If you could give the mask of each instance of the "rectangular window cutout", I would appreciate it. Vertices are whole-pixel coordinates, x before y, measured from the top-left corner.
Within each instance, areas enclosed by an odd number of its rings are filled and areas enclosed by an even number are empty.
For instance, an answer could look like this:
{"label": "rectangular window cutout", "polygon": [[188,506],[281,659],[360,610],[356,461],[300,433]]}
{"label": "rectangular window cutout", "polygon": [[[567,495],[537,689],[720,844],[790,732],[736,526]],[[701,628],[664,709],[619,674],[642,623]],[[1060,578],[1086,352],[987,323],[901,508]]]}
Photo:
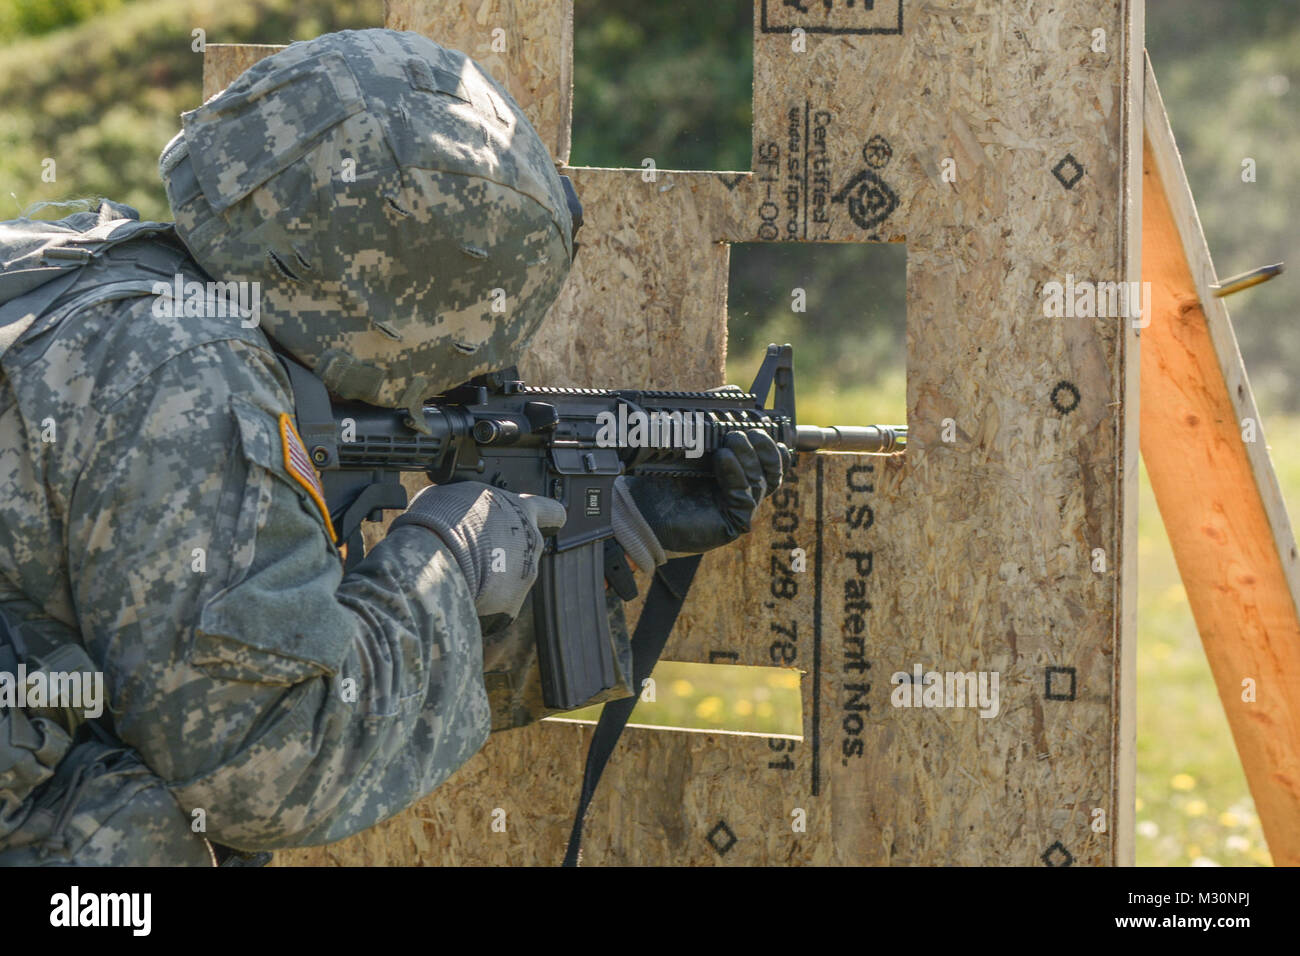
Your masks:
{"label": "rectangular window cutout", "polygon": [[[660,661],[652,674],[653,685],[644,689],[630,720],[630,724],[660,728],[759,734],[765,736],[786,736],[802,739],[801,671],[784,668]],[[567,713],[559,720],[595,721],[602,707],[597,706]]]}
{"label": "rectangular window cutout", "polygon": [[574,93],[571,164],[617,168],[644,168],[696,170],[750,170],[752,112],[753,0],[711,0],[707,3],[665,4],[576,0],[574,12]]}
{"label": "rectangular window cutout", "polygon": [[740,243],[730,246],[726,382],[748,389],[769,343],[793,345],[796,410],[800,425],[906,424],[906,248],[905,244],[849,243]]}

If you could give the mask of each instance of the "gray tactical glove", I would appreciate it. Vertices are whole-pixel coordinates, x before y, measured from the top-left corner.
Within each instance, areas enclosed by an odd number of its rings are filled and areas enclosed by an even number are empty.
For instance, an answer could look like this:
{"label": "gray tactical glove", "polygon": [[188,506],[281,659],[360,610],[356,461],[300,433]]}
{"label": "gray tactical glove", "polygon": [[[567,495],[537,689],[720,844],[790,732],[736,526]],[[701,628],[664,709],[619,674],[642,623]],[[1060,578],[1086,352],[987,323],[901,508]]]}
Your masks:
{"label": "gray tactical glove", "polygon": [[787,448],[759,429],[729,433],[714,456],[714,479],[673,479],[623,475],[615,481],[611,520],[616,539],[634,564],[649,571],[666,560],[669,553],[701,553],[728,543],[750,530],[754,513],[762,499],[777,490],[792,459]]}
{"label": "gray tactical glove", "polygon": [[468,584],[485,634],[517,617],[524,601],[535,581],[545,532],[561,529],[567,518],[563,505],[547,497],[516,494],[476,482],[461,482],[424,488],[391,526],[416,524],[435,532],[453,555]]}

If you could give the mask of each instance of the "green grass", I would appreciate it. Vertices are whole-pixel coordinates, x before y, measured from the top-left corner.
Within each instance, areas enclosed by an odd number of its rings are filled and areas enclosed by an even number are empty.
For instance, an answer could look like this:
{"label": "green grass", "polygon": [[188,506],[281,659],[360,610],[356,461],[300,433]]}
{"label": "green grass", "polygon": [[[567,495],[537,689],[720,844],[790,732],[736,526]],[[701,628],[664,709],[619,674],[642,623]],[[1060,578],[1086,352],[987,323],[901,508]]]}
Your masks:
{"label": "green grass", "polygon": [[[1139,511],[1137,689],[1138,700],[1137,775],[1137,862],[1142,865],[1185,865],[1210,862],[1226,865],[1269,864],[1270,860],[1247,785],[1144,466],[1141,471]],[[1300,419],[1278,424],[1277,430],[1300,431]],[[1300,455],[1288,462],[1294,478],[1300,478]]]}
{"label": "green grass", "polygon": [[[789,669],[660,661],[654,672],[655,702],[639,701],[630,722],[657,726],[731,730],[770,734],[802,735],[799,686],[802,672]],[[597,706],[565,714],[568,719],[596,720],[602,708]]]}
{"label": "green grass", "polygon": [[[1138,694],[1138,814],[1137,861],[1144,865],[1173,865],[1211,862],[1226,865],[1267,864],[1271,862],[1246,781],[1144,468],[1141,474],[1139,525]],[[1291,516],[1300,504],[1300,417],[1263,413],[1274,468]]]}

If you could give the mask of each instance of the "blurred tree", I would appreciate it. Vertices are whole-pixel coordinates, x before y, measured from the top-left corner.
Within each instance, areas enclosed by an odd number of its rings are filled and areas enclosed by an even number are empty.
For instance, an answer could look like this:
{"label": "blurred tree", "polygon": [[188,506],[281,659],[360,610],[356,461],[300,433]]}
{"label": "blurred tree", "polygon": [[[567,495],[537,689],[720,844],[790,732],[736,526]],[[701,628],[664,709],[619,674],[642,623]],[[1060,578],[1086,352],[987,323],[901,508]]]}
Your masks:
{"label": "blurred tree", "polygon": [[[202,54],[193,50],[192,30],[201,26],[209,42],[284,43],[339,29],[372,26],[383,21],[383,0],[134,0],[102,15],[0,49],[0,88],[6,92],[0,104],[0,200],[7,216],[15,216],[36,202],[104,195],[137,207],[145,218],[166,219],[169,213],[156,165],[161,148],[180,127],[180,113],[201,103]],[[79,22],[99,0],[88,0],[75,11]],[[55,160],[55,179],[43,178],[47,159]],[[40,214],[55,218],[64,212],[49,208]],[[11,9],[21,0],[2,0]]]}
{"label": "blurred tree", "polygon": [[750,164],[753,0],[712,0],[709,4],[668,0],[575,0],[574,112],[572,162],[576,165],[616,167],[639,166],[645,157],[653,158],[659,169],[749,170]]}
{"label": "blurred tree", "polygon": [[[740,362],[728,361],[728,371],[736,385],[748,386],[749,381],[738,381],[753,372],[752,362],[769,342],[795,344],[797,381],[843,395],[890,376],[901,388],[906,304],[906,249],[902,244],[802,243],[747,243],[732,245],[728,305],[728,354]],[[802,290],[804,311],[795,311],[795,290]]]}
{"label": "blurred tree", "polygon": [[[1300,410],[1300,393],[1295,370],[1300,367],[1300,323],[1296,322],[1300,280],[1300,116],[1300,6],[1293,0],[1253,0],[1227,4],[1203,0],[1146,0],[1147,47],[1175,133],[1217,271],[1224,277],[1277,261],[1287,261],[1291,271],[1270,283],[1232,297],[1229,303],[1238,340],[1261,410]],[[1255,182],[1243,182],[1243,161],[1253,159]]]}
{"label": "blurred tree", "polygon": [[0,41],[8,41],[19,36],[35,36],[78,23],[95,15],[118,8],[127,0],[0,0]]}

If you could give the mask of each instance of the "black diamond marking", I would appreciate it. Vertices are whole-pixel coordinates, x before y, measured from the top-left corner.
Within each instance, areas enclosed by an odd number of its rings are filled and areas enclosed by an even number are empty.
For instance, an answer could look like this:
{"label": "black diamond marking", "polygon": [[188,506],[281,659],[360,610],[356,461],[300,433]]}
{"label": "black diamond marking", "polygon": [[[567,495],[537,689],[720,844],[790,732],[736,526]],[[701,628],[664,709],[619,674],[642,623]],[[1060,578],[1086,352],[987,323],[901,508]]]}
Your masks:
{"label": "black diamond marking", "polygon": [[832,202],[845,204],[850,217],[863,231],[869,231],[883,222],[898,206],[897,195],[874,173],[865,169],[860,171],[832,198]]}
{"label": "black diamond marking", "polygon": [[719,175],[719,180],[731,191],[745,178],[746,174],[742,173],[732,177],[728,177]]}
{"label": "black diamond marking", "polygon": [[[1050,398],[1051,403],[1055,409],[1063,415],[1067,415],[1074,411],[1080,403],[1081,397],[1078,388],[1068,381],[1059,381],[1053,389]],[[1068,403],[1062,399],[1065,395],[1070,397]]]}
{"label": "black diamond marking", "polygon": [[[1052,170],[1053,174],[1066,190],[1072,190],[1084,175],[1085,169],[1071,154],[1067,153]],[[1065,172],[1068,166],[1069,172]]]}
{"label": "black diamond marking", "polygon": [[[1044,864],[1050,867],[1060,867],[1072,865],[1074,858],[1060,841],[1056,841],[1039,857],[1043,860]],[[1059,853],[1059,858],[1055,855]],[[1060,860],[1055,863],[1054,860]]]}
{"label": "black diamond marking", "polygon": [[[1045,670],[1045,699],[1057,701],[1072,701],[1076,700],[1077,676],[1075,667],[1062,667],[1048,666]],[[1069,676],[1069,688],[1067,693],[1054,689],[1053,677]]]}
{"label": "black diamond marking", "polygon": [[735,835],[723,820],[716,825],[705,838],[720,856],[725,855],[738,841]]}

